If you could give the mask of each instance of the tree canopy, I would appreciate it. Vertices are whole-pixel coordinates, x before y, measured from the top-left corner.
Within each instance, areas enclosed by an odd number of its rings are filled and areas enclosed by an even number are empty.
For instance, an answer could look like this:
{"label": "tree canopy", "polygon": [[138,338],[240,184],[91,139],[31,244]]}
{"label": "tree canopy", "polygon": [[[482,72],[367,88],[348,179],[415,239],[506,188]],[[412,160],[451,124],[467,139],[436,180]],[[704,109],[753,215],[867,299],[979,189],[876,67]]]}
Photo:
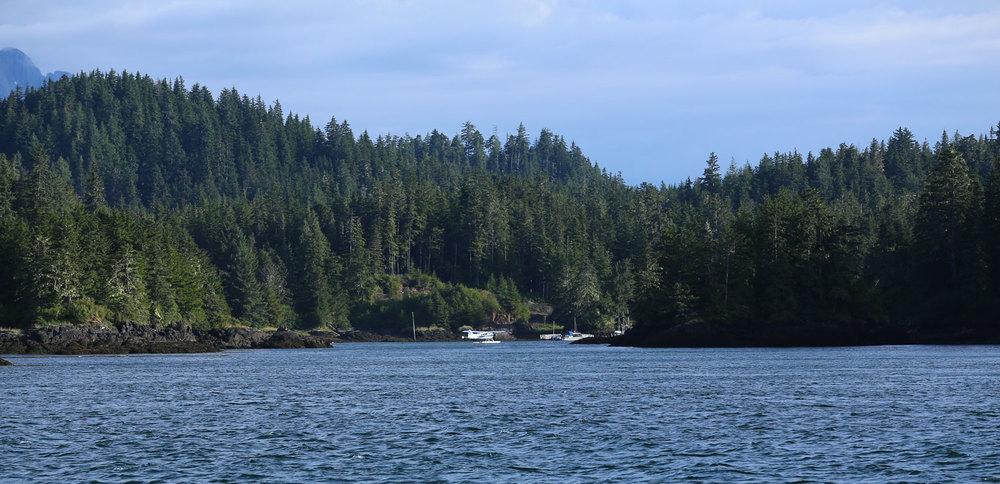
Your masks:
{"label": "tree canopy", "polygon": [[333,118],[322,126],[229,88],[214,96],[205,87],[133,74],[95,71],[64,78],[0,99],[0,293],[0,326],[23,327],[54,322],[290,326],[306,329],[360,327],[389,332],[405,330],[411,317],[448,327],[527,320],[526,300],[545,301],[555,306],[551,317],[591,330],[610,328],[627,316],[640,331],[655,332],[695,322],[744,332],[822,326],[850,336],[875,328],[991,329],[1000,282],[997,210],[1000,190],[997,131],[978,136],[946,135],[932,147],[903,128],[862,148],[845,144],[804,155],[797,152],[765,154],[756,166],[731,162],[725,174],[713,152],[701,177],[674,184],[630,186],[589,161],[579,146],[544,128],[534,139],[521,124],[513,134],[485,136],[469,121],[455,134],[356,134],[348,123]]}

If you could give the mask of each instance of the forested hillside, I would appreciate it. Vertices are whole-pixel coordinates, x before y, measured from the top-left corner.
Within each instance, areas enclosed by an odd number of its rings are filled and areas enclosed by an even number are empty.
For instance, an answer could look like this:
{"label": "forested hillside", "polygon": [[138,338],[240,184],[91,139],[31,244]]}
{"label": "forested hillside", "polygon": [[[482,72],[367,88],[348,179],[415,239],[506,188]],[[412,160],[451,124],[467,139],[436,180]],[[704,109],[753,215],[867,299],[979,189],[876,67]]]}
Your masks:
{"label": "forested hillside", "polygon": [[553,304],[552,318],[565,322],[575,318],[582,329],[607,328],[627,314],[637,323],[637,333],[650,334],[679,325],[702,323],[734,332],[771,328],[829,327],[839,334],[860,335],[874,328],[931,328],[936,331],[992,330],[1000,273],[1000,179],[996,133],[979,136],[945,135],[932,147],[903,128],[865,148],[843,145],[814,154],[780,153],[764,156],[757,166],[731,164],[725,174],[712,154],[701,177],[671,186],[629,186],[591,163],[577,145],[545,129],[533,137],[521,125],[513,135],[484,134],[467,122],[454,137],[435,131],[421,136],[355,133],[348,123],[333,119],[321,126],[228,88],[215,96],[205,87],[128,74],[91,72],[12,94],[0,102],[0,319],[0,326],[23,327],[54,322],[290,326],[306,329],[356,327],[396,333],[409,327],[412,312],[419,324],[451,327],[526,320],[528,299]]}

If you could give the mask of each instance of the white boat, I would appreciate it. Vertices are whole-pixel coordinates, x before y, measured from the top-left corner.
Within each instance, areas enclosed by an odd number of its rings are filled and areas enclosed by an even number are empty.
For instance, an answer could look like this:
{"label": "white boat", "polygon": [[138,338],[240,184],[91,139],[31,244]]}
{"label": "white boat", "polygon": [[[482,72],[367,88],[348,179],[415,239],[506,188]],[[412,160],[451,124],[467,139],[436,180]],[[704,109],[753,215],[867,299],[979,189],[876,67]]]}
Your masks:
{"label": "white boat", "polygon": [[567,333],[569,334],[562,336],[562,341],[574,342],[586,338],[593,337],[593,334],[580,333],[576,332],[577,327],[576,324],[576,318],[574,318],[574,330]]}
{"label": "white boat", "polygon": [[568,334],[562,337],[562,341],[566,341],[571,342],[586,338],[593,337],[593,334],[579,333],[573,331],[569,331]]}
{"label": "white boat", "polygon": [[555,323],[551,325],[552,330],[551,334],[539,334],[541,340],[554,341],[560,341],[563,339],[563,335],[555,332]]}

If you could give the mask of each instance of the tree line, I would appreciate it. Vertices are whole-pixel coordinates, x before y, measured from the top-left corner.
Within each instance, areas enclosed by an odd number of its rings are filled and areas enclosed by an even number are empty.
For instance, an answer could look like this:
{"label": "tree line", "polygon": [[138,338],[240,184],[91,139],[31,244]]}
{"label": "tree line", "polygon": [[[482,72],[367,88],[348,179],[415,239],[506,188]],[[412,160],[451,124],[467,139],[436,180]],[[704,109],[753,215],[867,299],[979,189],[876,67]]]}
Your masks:
{"label": "tree line", "polygon": [[668,208],[670,224],[659,234],[654,269],[634,309],[647,334],[693,323],[708,324],[753,340],[756,333],[768,335],[756,341],[797,343],[803,341],[787,335],[821,334],[813,343],[846,344],[885,341],[970,341],[970,334],[995,338],[1000,327],[996,319],[1000,283],[1000,170],[997,131],[979,137],[943,134],[934,147],[916,142],[910,130],[898,128],[887,143],[874,141],[864,150],[845,145],[803,157],[797,153],[765,155],[756,168],[731,166],[723,178],[713,154],[701,178],[673,189],[681,201]]}
{"label": "tree line", "polygon": [[728,328],[830,325],[847,332],[870,326],[960,328],[988,326],[1000,280],[997,211],[1000,180],[996,131],[980,136],[944,135],[933,147],[902,128],[862,149],[847,144],[804,156],[795,152],[764,155],[757,165],[731,163],[725,172],[712,154],[701,177],[675,184],[631,186],[589,161],[579,146],[545,129],[533,138],[522,124],[513,134],[483,134],[469,121],[452,137],[435,130],[425,135],[355,134],[349,123],[332,119],[322,126],[229,88],[214,97],[205,87],[133,74],[94,71],[14,92],[0,102],[0,308],[0,326],[22,327],[55,322],[137,322],[151,324],[290,326],[305,329],[359,327],[391,332],[409,328],[410,317],[446,327],[527,321],[526,300],[552,303],[554,320],[576,320],[582,329],[609,328],[626,315],[648,332],[699,321]]}

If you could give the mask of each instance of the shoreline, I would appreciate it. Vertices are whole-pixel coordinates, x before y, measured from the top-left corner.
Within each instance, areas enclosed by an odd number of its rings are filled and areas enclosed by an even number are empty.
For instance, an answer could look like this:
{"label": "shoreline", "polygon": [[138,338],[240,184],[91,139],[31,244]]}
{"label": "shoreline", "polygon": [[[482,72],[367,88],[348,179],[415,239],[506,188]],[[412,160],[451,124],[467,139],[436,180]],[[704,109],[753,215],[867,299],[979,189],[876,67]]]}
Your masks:
{"label": "shoreline", "polygon": [[[414,338],[380,334],[361,330],[341,331],[293,331],[286,328],[271,330],[242,327],[230,327],[202,330],[181,326],[146,326],[128,322],[107,327],[87,325],[53,325],[24,330],[0,328],[0,355],[13,356],[207,354],[230,350],[329,348],[331,344],[377,342],[414,342]],[[778,328],[753,334],[736,334],[721,327],[700,322],[644,334],[628,334],[616,337],[596,336],[568,344],[607,344],[612,346],[678,348],[765,348],[911,345],[998,345],[1000,338],[996,332],[982,329],[959,332],[909,331],[877,331],[859,334],[843,333],[831,327],[818,331],[804,331],[800,328]],[[460,334],[441,330],[417,331],[416,342],[462,342]],[[11,363],[0,358],[0,366]],[[537,341],[530,338],[518,338],[524,341]]]}
{"label": "shoreline", "polygon": [[312,348],[329,347],[340,335],[334,332],[321,332],[301,333],[283,329],[268,331],[252,328],[231,327],[209,330],[198,330],[187,327],[144,326],[133,323],[124,323],[116,327],[107,327],[80,325],[54,325],[25,330],[0,330],[0,355],[77,355],[214,353],[231,349],[282,348]]}
{"label": "shoreline", "polygon": [[[30,329],[0,329],[0,355],[18,356],[35,355],[126,355],[216,353],[227,350],[328,348],[333,344],[357,342],[413,342],[412,338],[378,334],[365,331],[294,331],[283,327],[275,330],[241,327],[227,327],[203,330],[182,326],[149,326],[126,322],[116,326],[75,325],[69,324],[51,325]],[[418,342],[460,341],[460,334],[437,330],[417,331]]]}

